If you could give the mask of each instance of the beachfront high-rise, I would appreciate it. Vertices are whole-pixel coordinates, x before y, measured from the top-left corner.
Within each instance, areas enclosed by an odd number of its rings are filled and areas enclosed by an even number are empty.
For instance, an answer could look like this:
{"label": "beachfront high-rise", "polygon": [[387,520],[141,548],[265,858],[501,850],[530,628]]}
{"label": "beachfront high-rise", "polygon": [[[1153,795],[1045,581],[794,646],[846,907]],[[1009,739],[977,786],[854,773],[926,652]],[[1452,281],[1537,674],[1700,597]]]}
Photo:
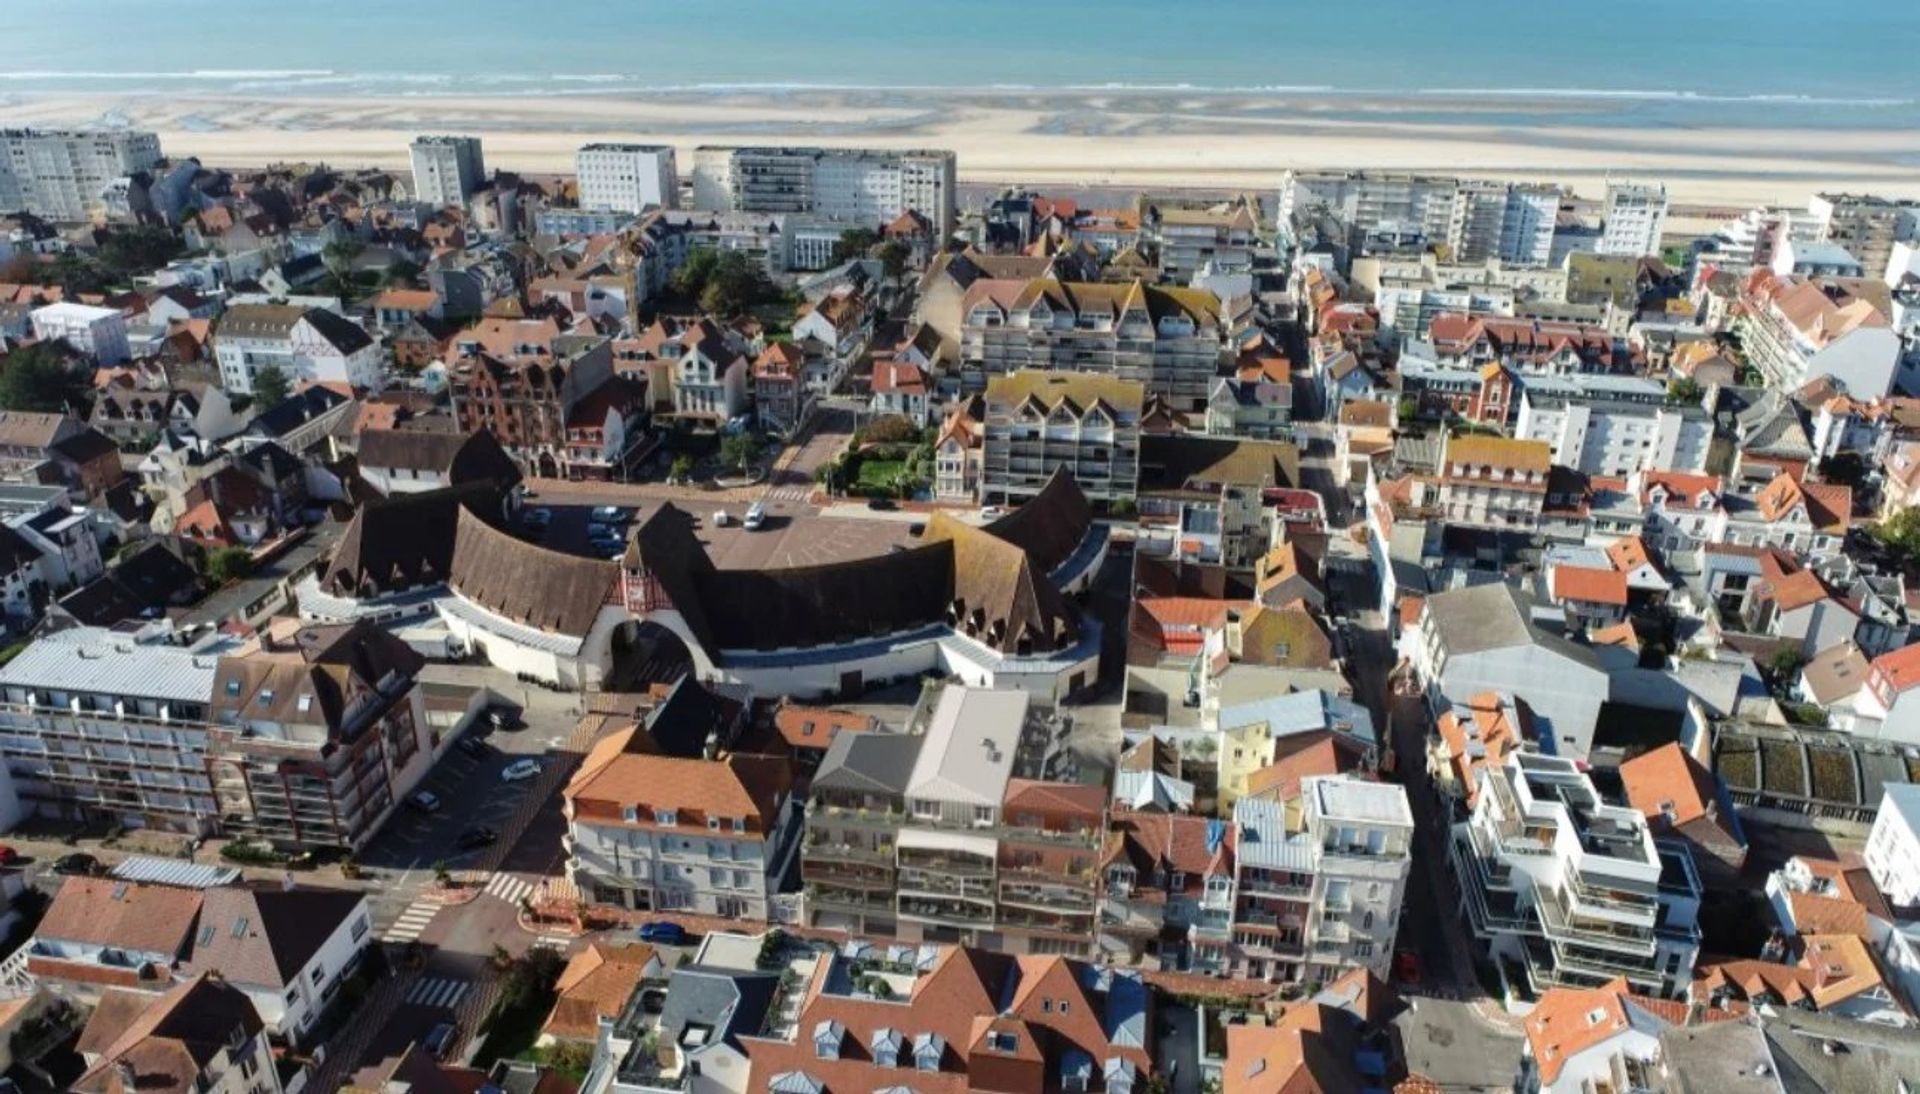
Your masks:
{"label": "beachfront high-rise", "polygon": [[467,136],[419,136],[410,144],[410,155],[416,200],[439,207],[464,206],[486,176],[480,138]]}
{"label": "beachfront high-rise", "polygon": [[955,221],[956,158],[952,151],[924,150],[834,149],[796,146],[766,147],[703,146],[694,151],[693,192],[695,207],[706,211],[805,214],[840,223],[876,228],[889,224],[911,209],[932,221],[941,240],[951,235]]}
{"label": "beachfront high-rise", "polygon": [[1663,184],[1610,183],[1607,188],[1601,234],[1597,247],[1598,254],[1619,256],[1642,256],[1658,254],[1668,209],[1668,196]]}
{"label": "beachfront high-rise", "polygon": [[1560,193],[1557,186],[1387,172],[1318,170],[1286,172],[1279,189],[1278,212],[1281,225],[1303,221],[1316,213],[1330,214],[1345,225],[1358,246],[1377,238],[1446,245],[1454,262],[1478,263],[1495,257],[1512,266],[1546,266],[1550,255]]}
{"label": "beachfront high-rise", "polygon": [[27,129],[0,129],[0,213],[26,211],[53,221],[86,221],[105,206],[104,191],[113,182],[153,167],[162,157],[156,133],[131,130],[76,129],[45,130]]}
{"label": "beachfront high-rise", "polygon": [[592,143],[582,147],[576,156],[580,206],[584,209],[605,210],[637,214],[649,208],[672,209],[677,206],[678,174],[674,149],[670,146],[615,143]]}

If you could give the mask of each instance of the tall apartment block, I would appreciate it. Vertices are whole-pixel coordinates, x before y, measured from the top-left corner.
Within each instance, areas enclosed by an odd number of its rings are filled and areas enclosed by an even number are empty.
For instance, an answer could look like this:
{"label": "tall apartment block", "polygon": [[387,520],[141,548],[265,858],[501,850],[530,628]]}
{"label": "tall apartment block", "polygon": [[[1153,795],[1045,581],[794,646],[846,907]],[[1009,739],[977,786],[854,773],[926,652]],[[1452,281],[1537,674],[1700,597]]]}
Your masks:
{"label": "tall apartment block", "polygon": [[677,206],[679,180],[674,149],[670,146],[610,143],[593,143],[584,146],[577,152],[577,171],[580,207],[587,209],[639,213],[650,208],[671,209]]}
{"label": "tall apartment block", "polygon": [[1689,853],[1682,844],[1655,840],[1640,811],[1603,803],[1590,778],[1569,758],[1515,751],[1502,764],[1481,766],[1475,807],[1468,819],[1453,825],[1448,860],[1475,937],[1507,977],[1523,977],[1534,993],[1557,987],[1593,987],[1623,976],[1637,989],[1673,998],[1687,992],[1701,940],[1697,924],[1701,887]]}
{"label": "tall apartment block", "polygon": [[84,221],[104,207],[104,191],[115,181],[153,167],[162,157],[156,133],[128,130],[62,130],[0,129],[0,213],[26,211],[53,221]]}
{"label": "tall apartment block", "polygon": [[126,825],[202,835],[250,835],[283,847],[360,847],[432,763],[432,742],[416,677],[425,662],[405,644],[371,624],[363,623],[304,645],[239,644],[226,640],[189,647],[172,644],[164,630],[135,634],[81,626],[44,635],[0,671],[0,752],[24,807],[50,817],[102,817]]}
{"label": "tall apartment block", "polygon": [[1808,215],[1817,227],[1819,241],[1840,245],[1861,263],[1868,278],[1879,278],[1887,273],[1894,244],[1920,236],[1920,203],[1893,200],[1878,196],[1837,193],[1818,193],[1809,199]]}
{"label": "tall apartment block", "polygon": [[[1190,934],[1197,968],[1286,983],[1324,983],[1355,967],[1385,977],[1411,862],[1413,818],[1402,786],[1337,776],[1303,779],[1298,803],[1244,797],[1233,805],[1233,879],[1222,900],[1207,900]],[[1208,912],[1208,904],[1223,904],[1231,910]]]}
{"label": "tall apartment block", "polygon": [[1277,208],[1282,226],[1320,211],[1344,222],[1359,242],[1378,236],[1446,244],[1452,261],[1476,263],[1495,257],[1510,265],[1540,266],[1549,261],[1560,195],[1554,186],[1408,174],[1355,171],[1290,171],[1282,180]]}
{"label": "tall apartment block", "polygon": [[1597,249],[1601,255],[1642,256],[1658,254],[1668,209],[1668,198],[1664,185],[1609,183],[1606,193],[1603,225]]}
{"label": "tall apartment block", "polygon": [[976,689],[950,685],[941,692],[920,733],[840,733],[829,747],[811,786],[801,867],[809,925],[910,942],[956,942],[1018,953],[1092,954],[1100,898],[1099,855],[1105,832],[1105,795],[1091,787],[1026,778],[1015,772],[1034,773],[1050,729],[1020,691]]}
{"label": "tall apartment block", "polygon": [[1089,498],[1104,501],[1134,498],[1139,480],[1140,421],[1145,399],[1144,388],[1137,382],[1092,374],[1052,371],[1024,370],[992,379],[986,390],[982,495],[989,500],[1019,502],[1038,494],[1057,470],[1067,468]]}
{"label": "tall apartment block", "polygon": [[409,145],[416,200],[439,207],[464,206],[486,177],[480,138],[465,136],[419,136]]}
{"label": "tall apartment block", "polygon": [[813,147],[702,147],[694,150],[693,199],[696,208],[721,212],[808,214],[834,222],[878,228],[911,210],[929,218],[942,239],[952,234],[955,222],[956,158],[952,151],[833,149]]}

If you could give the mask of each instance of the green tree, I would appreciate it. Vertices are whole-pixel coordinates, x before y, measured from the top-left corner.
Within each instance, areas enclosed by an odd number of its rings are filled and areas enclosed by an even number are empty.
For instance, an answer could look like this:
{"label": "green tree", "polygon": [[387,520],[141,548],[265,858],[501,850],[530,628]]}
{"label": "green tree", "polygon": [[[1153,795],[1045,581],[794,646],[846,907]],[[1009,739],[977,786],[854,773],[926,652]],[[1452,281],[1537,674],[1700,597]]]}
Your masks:
{"label": "green tree", "polygon": [[697,298],[706,286],[718,263],[719,252],[709,248],[703,248],[692,251],[686,261],[670,278],[670,286],[676,294],[689,298]]}
{"label": "green tree", "polygon": [[99,264],[117,279],[125,279],[137,274],[145,274],[161,267],[182,253],[184,246],[179,236],[170,229],[155,224],[113,229],[100,239],[97,252]]}
{"label": "green tree", "polygon": [[[1890,551],[1901,556],[1909,565],[1920,564],[1920,506],[1909,506],[1899,510],[1892,517],[1872,527],[1872,535]],[[4,383],[4,375],[0,375],[0,383]]]}
{"label": "green tree", "polygon": [[253,564],[252,556],[246,549],[238,547],[222,547],[209,552],[205,561],[205,573],[209,582],[216,587],[246,578],[252,572]]}
{"label": "green tree", "polygon": [[1687,403],[1699,403],[1702,393],[1698,383],[1690,377],[1679,377],[1669,387],[1669,397],[1676,401]]}
{"label": "green tree", "polygon": [[52,264],[44,270],[43,284],[58,286],[70,295],[106,293],[111,287],[110,279],[101,267],[93,261],[73,252],[67,252],[58,256]]}
{"label": "green tree", "polygon": [[872,250],[872,254],[882,262],[887,278],[899,278],[905,271],[907,262],[912,252],[907,244],[898,240],[888,240]]}
{"label": "green tree", "polygon": [[65,412],[84,415],[91,402],[93,389],[86,374],[74,369],[57,348],[36,344],[6,355],[0,371],[0,407],[10,411]]}
{"label": "green tree", "polygon": [[698,299],[703,310],[713,315],[728,318],[745,313],[758,305],[777,298],[778,292],[760,265],[741,252],[724,252],[717,257]]}
{"label": "green tree", "polygon": [[725,465],[737,472],[744,472],[752,463],[758,453],[759,447],[758,440],[750,432],[744,431],[725,436],[720,445],[720,458]]}
{"label": "green tree", "polygon": [[865,227],[856,227],[844,230],[834,245],[831,255],[831,262],[835,265],[854,259],[867,256],[882,240],[876,229]]}
{"label": "green tree", "polygon": [[669,469],[669,479],[678,482],[682,482],[688,479],[692,474],[695,461],[688,455],[683,453],[674,456]]}
{"label": "green tree", "polygon": [[273,407],[284,401],[291,393],[290,384],[284,372],[276,366],[268,365],[255,374],[253,382],[253,392],[258,407],[262,409]]}
{"label": "green tree", "polygon": [[908,418],[898,415],[884,415],[871,420],[863,429],[862,439],[865,443],[882,444],[894,444],[914,441],[920,432]]}

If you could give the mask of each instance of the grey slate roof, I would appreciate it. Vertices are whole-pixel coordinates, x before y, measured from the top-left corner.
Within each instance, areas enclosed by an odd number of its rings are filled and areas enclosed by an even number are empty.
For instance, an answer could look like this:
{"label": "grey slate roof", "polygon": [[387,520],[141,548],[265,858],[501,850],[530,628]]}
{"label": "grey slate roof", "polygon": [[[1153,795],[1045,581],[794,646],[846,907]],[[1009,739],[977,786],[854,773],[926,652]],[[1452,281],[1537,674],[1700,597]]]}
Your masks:
{"label": "grey slate roof", "polygon": [[1492,583],[1437,593],[1427,598],[1427,608],[1450,657],[1529,644],[1540,645],[1588,667],[1600,669],[1600,662],[1592,650],[1532,625],[1531,605],[1519,590],[1505,583]]}
{"label": "grey slate roof", "polygon": [[924,739],[921,735],[889,733],[840,733],[833,739],[812,781],[813,787],[858,792],[898,795],[904,794]]}
{"label": "grey slate roof", "polygon": [[673,971],[659,1024],[661,1042],[676,1043],[688,1025],[706,1026],[714,1030],[708,1044],[724,1039],[739,1047],[737,1037],[759,1033],[779,980],[771,974],[744,973],[701,966],[694,966]]}

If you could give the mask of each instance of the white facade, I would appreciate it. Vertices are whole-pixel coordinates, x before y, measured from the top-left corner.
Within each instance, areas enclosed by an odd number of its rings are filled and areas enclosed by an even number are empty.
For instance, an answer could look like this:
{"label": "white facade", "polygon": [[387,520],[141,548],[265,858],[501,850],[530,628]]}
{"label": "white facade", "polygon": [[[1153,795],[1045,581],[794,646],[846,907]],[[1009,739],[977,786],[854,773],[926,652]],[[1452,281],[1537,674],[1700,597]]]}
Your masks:
{"label": "white facade", "polygon": [[638,213],[650,207],[672,209],[677,205],[678,179],[674,150],[671,146],[604,143],[592,143],[582,147],[577,154],[579,204],[584,209]]}
{"label": "white facade", "polygon": [[1514,436],[1521,439],[1543,441],[1552,446],[1554,464],[1574,468],[1585,474],[1624,477],[1636,471],[1666,470],[1704,473],[1713,433],[1712,419],[1696,407],[1605,401],[1593,402],[1546,398],[1536,401],[1524,390]]}
{"label": "white facade", "polygon": [[1609,183],[1605,202],[1603,226],[1597,249],[1602,255],[1641,256],[1658,254],[1668,209],[1668,199],[1664,186]]}
{"label": "white facade", "polygon": [[76,350],[91,357],[101,365],[110,366],[124,362],[130,355],[128,327],[125,317],[117,310],[69,302],[62,302],[35,309],[30,315],[35,337],[38,341],[63,341]]}
{"label": "white facade", "polygon": [[881,227],[911,209],[931,220],[942,239],[951,234],[955,222],[956,160],[951,151],[816,148],[810,147],[703,147],[695,151],[693,189],[696,207],[721,211],[810,214],[844,224]]}
{"label": "white facade", "polygon": [[1471,818],[1454,825],[1447,851],[1471,928],[1490,956],[1522,972],[1534,992],[1560,987],[1595,987],[1622,975],[1637,989],[1670,998],[1688,991],[1699,946],[1698,919],[1700,884],[1684,847],[1657,845],[1641,813],[1630,808],[1606,804],[1574,760],[1522,751],[1510,754],[1504,764],[1478,768],[1479,793]]}
{"label": "white facade", "polygon": [[480,138],[465,136],[423,136],[415,139],[409,148],[416,200],[436,207],[463,206],[486,178]]}
{"label": "white facade", "polygon": [[152,167],[162,158],[157,134],[130,130],[52,130],[0,129],[0,213],[24,210],[54,221],[85,221],[105,208],[105,191],[118,180]]}
{"label": "white facade", "polygon": [[1904,783],[1887,785],[1865,849],[1865,863],[1876,885],[1892,907],[1904,908],[1920,905],[1920,787]]}

